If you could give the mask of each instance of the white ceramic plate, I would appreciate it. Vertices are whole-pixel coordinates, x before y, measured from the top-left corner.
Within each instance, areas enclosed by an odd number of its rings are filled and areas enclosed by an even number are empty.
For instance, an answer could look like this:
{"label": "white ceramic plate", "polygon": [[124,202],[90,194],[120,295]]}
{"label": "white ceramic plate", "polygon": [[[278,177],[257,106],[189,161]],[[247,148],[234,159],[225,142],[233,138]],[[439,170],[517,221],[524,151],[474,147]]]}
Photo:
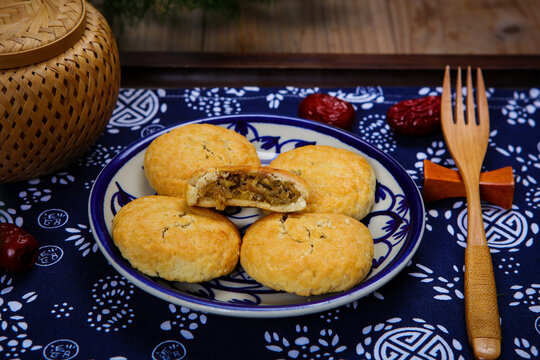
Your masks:
{"label": "white ceramic plate", "polygon": [[[348,132],[320,123],[297,118],[269,115],[232,115],[194,121],[173,126],[136,141],[121,152],[104,168],[96,180],[91,192],[89,202],[89,215],[92,232],[102,252],[117,271],[141,289],[164,300],[193,309],[216,314],[246,317],[270,317],[293,316],[325,311],[354,301],[374,291],[386,283],[402,270],[418,248],[424,231],[424,206],[419,192],[414,182],[397,162],[376,148]],[[377,177],[376,201],[370,214],[363,220],[373,236],[375,244],[375,256],[371,272],[365,280],[350,290],[321,296],[304,297],[272,290],[254,281],[239,267],[232,274],[204,283],[191,284],[167,281],[145,275],[133,268],[121,255],[111,237],[111,227],[114,214],[125,204],[135,198],[156,193],[148,185],[142,167],[145,149],[154,138],[172,129],[190,123],[209,123],[235,130],[248,138],[255,146],[263,164],[267,164],[280,153],[308,144],[321,144],[348,149],[365,157],[374,169]],[[261,215],[258,210],[247,208],[229,208],[224,212],[238,227],[242,232]]]}

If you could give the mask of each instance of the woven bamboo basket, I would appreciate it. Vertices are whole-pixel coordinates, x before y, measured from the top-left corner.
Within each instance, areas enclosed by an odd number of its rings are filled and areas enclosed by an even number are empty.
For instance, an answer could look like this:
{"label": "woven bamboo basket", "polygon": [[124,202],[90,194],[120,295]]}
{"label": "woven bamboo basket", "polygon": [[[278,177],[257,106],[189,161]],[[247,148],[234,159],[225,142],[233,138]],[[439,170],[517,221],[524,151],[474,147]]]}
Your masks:
{"label": "woven bamboo basket", "polygon": [[105,128],[114,110],[120,87],[120,65],[117,46],[110,28],[105,19],[93,6],[81,0],[0,0],[0,182],[9,182],[30,179],[59,170],[79,156],[93,144]]}

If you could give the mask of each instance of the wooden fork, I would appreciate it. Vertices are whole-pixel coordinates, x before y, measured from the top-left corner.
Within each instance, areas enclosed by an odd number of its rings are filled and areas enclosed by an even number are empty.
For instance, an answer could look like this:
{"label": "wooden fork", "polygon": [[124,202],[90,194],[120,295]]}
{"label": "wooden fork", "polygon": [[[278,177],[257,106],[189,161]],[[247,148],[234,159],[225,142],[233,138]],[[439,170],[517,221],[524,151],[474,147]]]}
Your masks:
{"label": "wooden fork", "polygon": [[481,69],[477,69],[477,99],[478,119],[475,118],[471,69],[467,68],[467,93],[466,106],[467,116],[464,120],[463,111],[461,69],[458,68],[456,87],[455,110],[453,118],[450,79],[450,69],[448,65],[445,70],[441,103],[441,121],[443,133],[448,148],[456,163],[465,186],[467,203],[467,246],[465,252],[465,307],[468,336],[476,359],[497,359],[500,354],[501,339],[500,320],[498,311],[496,290],[491,257],[485,234],[479,192],[479,183],[481,168],[487,148],[489,136],[489,119],[487,99]]}

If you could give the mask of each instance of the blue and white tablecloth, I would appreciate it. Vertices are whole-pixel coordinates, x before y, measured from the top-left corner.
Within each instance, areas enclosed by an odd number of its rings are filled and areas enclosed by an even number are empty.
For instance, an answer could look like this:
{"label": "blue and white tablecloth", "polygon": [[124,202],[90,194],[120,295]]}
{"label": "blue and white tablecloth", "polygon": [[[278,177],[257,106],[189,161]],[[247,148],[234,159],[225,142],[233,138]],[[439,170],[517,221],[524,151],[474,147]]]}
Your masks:
{"label": "blue and white tablecloth", "polygon": [[[122,89],[112,119],[97,143],[68,167],[52,175],[13,184],[0,184],[0,222],[13,222],[33,233],[40,243],[40,254],[35,267],[29,273],[15,274],[0,271],[0,359],[384,359],[472,359],[464,322],[463,269],[466,232],[466,205],[463,198],[443,200],[426,206],[426,229],[422,243],[409,265],[390,282],[370,295],[347,305],[314,315],[273,319],[234,318],[202,313],[158,299],[131,284],[109,265],[99,250],[90,230],[87,209],[90,189],[100,170],[125,146],[168,125],[210,116],[247,113],[262,113],[295,116],[301,99],[309,93],[323,92],[344,98],[355,105],[357,112],[353,132],[395,158],[421,187],[423,178],[422,165],[423,158],[451,168],[454,164],[440,134],[419,138],[397,136],[386,126],[385,115],[389,106],[401,100],[441,93],[441,88],[294,88],[245,88]],[[485,226],[494,264],[503,334],[502,359],[540,359],[540,89],[488,89],[492,134],[483,168],[490,171],[505,166],[513,166],[516,184],[513,209],[505,210],[488,203],[483,204]]]}

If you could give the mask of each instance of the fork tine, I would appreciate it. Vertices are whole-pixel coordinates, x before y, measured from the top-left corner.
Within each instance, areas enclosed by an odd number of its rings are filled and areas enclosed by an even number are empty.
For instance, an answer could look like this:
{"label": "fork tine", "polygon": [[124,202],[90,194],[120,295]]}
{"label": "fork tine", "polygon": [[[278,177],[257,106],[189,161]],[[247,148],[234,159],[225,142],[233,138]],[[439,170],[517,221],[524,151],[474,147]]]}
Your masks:
{"label": "fork tine", "polygon": [[464,123],[463,108],[462,89],[461,72],[461,68],[459,66],[457,70],[456,87],[456,93],[455,104],[454,119],[455,117],[454,123],[458,124],[463,123]]}
{"label": "fork tine", "polygon": [[469,65],[467,68],[467,82],[466,86],[467,86],[466,109],[467,114],[466,115],[466,120],[467,124],[476,125],[476,123],[474,105],[473,91],[472,82],[471,69]]}
{"label": "fork tine", "polygon": [[479,125],[489,128],[489,116],[487,99],[486,95],[484,82],[481,69],[477,68],[477,97],[478,121]]}
{"label": "fork tine", "polygon": [[444,128],[445,124],[453,123],[452,110],[451,92],[450,75],[450,66],[446,65],[443,83],[443,89],[441,97],[441,124]]}

